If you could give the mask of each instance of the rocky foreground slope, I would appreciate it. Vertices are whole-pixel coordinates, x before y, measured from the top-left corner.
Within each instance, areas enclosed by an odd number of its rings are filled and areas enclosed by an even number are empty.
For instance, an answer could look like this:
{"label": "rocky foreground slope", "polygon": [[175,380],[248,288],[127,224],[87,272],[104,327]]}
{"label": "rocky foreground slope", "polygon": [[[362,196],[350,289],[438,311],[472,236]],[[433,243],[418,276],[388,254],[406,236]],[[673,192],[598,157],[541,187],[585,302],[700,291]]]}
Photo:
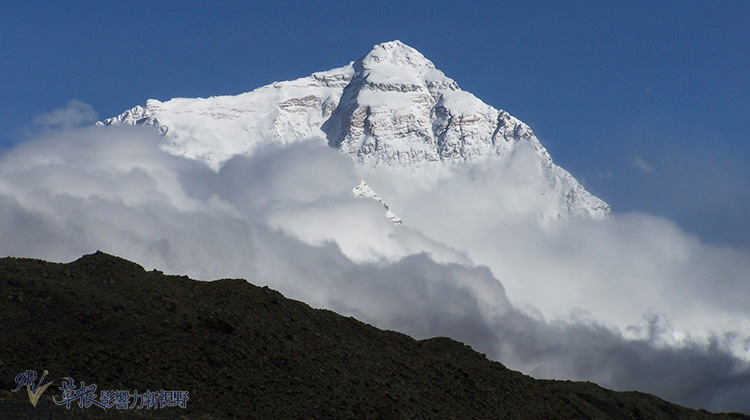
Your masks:
{"label": "rocky foreground slope", "polygon": [[[236,279],[205,282],[150,271],[120,258],[98,252],[67,264],[12,258],[0,259],[0,419],[98,418],[273,419],[689,419],[750,418],[740,414],[713,414],[681,407],[644,393],[608,391],[594,384],[536,380],[489,360],[465,345],[444,337],[418,341],[405,335],[379,329],[329,311],[313,309],[303,303],[284,298],[280,293]],[[55,406],[51,398],[61,400],[60,382],[66,377],[98,386],[97,390],[189,391],[186,408],[173,407],[125,410]],[[53,381],[34,408],[25,390],[13,393],[16,375],[26,370],[49,371],[46,382]]]}

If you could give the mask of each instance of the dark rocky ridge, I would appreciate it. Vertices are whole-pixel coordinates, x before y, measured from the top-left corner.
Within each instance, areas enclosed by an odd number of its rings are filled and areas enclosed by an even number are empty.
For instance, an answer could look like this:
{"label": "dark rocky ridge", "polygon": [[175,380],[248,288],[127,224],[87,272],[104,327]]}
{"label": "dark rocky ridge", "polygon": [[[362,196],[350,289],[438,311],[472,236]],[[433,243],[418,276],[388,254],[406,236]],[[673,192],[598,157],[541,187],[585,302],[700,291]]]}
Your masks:
{"label": "dark rocky ridge", "polygon": [[[400,333],[379,330],[362,322],[284,298],[280,293],[236,279],[205,282],[145,270],[134,263],[99,252],[67,264],[12,258],[0,259],[0,419],[56,418],[307,419],[622,419],[750,419],[742,414],[715,414],[681,407],[644,393],[608,391],[594,384],[536,380],[489,360],[467,346],[444,337],[418,341]],[[189,390],[187,409],[173,407],[154,410],[68,409],[52,404],[52,396],[60,398],[59,382],[64,376],[98,386],[98,390]],[[54,382],[34,409],[24,392],[12,393],[15,375],[26,370],[47,371]]]}

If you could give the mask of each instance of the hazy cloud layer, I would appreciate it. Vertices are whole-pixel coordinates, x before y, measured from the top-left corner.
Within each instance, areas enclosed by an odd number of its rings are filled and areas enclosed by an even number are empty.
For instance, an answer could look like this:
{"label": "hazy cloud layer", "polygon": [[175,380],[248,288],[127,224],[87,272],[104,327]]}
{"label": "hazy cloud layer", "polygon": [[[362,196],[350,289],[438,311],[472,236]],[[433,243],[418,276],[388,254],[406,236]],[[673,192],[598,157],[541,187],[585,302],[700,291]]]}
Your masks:
{"label": "hazy cloud layer", "polygon": [[[611,220],[539,224],[539,216],[528,212],[546,198],[529,196],[508,179],[523,183],[537,168],[520,158],[514,166],[481,165],[424,183],[382,173],[362,171],[319,139],[231,159],[216,173],[201,163],[169,155],[159,149],[160,138],[150,129],[138,127],[59,129],[0,154],[0,254],[69,261],[99,249],[139,262],[144,266],[204,279],[243,277],[256,284],[268,284],[291,297],[421,337],[446,335],[466,342],[495,359],[538,376],[594,380],[605,386],[651,392],[690,406],[749,412],[750,373],[746,363],[749,310],[741,299],[750,293],[750,256],[746,251],[705,245],[667,220],[641,214],[618,216]],[[355,197],[350,190],[364,177],[406,223],[397,227],[386,219],[380,203]]]}

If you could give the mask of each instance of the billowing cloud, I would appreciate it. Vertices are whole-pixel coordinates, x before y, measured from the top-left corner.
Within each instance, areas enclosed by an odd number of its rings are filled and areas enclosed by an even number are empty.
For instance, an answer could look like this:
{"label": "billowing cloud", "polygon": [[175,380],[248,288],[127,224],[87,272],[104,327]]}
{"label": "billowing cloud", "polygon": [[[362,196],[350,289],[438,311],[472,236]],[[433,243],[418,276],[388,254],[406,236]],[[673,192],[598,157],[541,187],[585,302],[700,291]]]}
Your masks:
{"label": "billowing cloud", "polygon": [[[466,342],[495,359],[536,376],[594,380],[605,386],[651,392],[690,406],[719,410],[749,410],[750,373],[747,366],[749,315],[742,298],[750,293],[750,255],[745,251],[706,245],[667,220],[643,214],[629,214],[602,221],[544,221],[534,209],[547,204],[547,197],[530,195],[522,186],[537,169],[521,156],[512,166],[478,165],[417,182],[405,175],[363,170],[318,138],[230,159],[216,172],[202,163],[164,153],[159,135],[144,127],[57,128],[0,154],[0,254],[69,261],[99,249],[131,259],[147,267],[204,279],[241,276],[256,284],[266,284],[294,298],[420,337],[447,335]],[[401,227],[390,223],[378,202],[354,197],[351,190],[364,178],[405,222]]]}

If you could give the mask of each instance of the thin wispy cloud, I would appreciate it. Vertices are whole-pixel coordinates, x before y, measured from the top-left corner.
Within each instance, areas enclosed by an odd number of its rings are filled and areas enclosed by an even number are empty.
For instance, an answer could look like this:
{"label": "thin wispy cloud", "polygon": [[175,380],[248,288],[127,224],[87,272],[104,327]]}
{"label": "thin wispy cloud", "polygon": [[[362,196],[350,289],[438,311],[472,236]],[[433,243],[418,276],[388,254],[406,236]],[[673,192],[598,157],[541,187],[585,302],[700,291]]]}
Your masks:
{"label": "thin wispy cloud", "polygon": [[98,115],[90,105],[78,100],[73,99],[69,101],[65,107],[53,110],[42,114],[36,117],[33,121],[34,125],[50,128],[64,128],[77,127],[97,121]]}
{"label": "thin wispy cloud", "polygon": [[645,160],[645,159],[638,155],[634,155],[632,161],[632,165],[636,168],[642,172],[647,174],[653,172],[654,169],[652,165]]}

